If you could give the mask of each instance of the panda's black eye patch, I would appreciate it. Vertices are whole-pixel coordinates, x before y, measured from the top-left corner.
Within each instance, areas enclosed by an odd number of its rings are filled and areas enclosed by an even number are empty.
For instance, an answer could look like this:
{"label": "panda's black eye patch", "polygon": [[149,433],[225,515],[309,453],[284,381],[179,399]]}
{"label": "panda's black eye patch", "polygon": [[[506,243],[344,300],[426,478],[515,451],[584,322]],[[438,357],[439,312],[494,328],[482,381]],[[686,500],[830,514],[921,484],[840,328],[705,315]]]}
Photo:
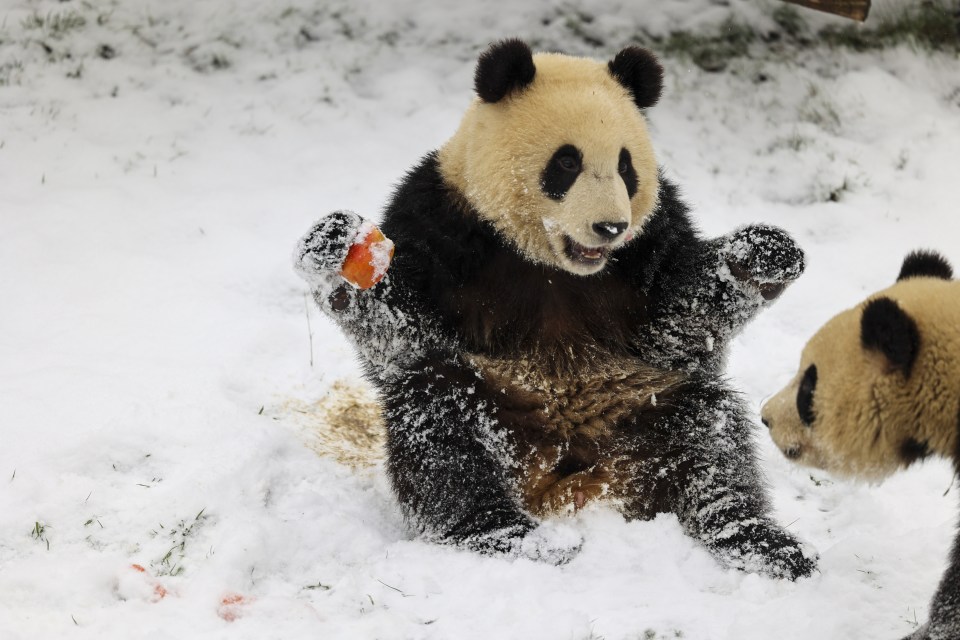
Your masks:
{"label": "panda's black eye patch", "polygon": [[815,418],[815,414],[813,408],[813,400],[817,382],[817,369],[815,365],[810,365],[806,370],[800,383],[797,395],[797,408],[801,421],[808,426],[812,426]]}
{"label": "panda's black eye patch", "polygon": [[582,153],[574,145],[566,144],[557,149],[548,162],[541,175],[540,182],[542,191],[550,198],[554,200],[562,200],[582,171]]}
{"label": "panda's black eye patch", "polygon": [[619,155],[618,164],[618,172],[623,180],[628,192],[628,197],[632,199],[638,189],[638,178],[632,163],[632,159],[630,153],[626,148],[622,148]]}

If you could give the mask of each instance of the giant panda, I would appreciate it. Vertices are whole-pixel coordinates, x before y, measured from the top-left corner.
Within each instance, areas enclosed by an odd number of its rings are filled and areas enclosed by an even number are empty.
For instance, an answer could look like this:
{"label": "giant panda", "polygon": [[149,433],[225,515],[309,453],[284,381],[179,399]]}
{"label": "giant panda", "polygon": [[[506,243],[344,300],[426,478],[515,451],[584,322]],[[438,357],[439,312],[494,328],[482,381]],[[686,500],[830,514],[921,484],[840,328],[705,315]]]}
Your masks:
{"label": "giant panda", "polygon": [[704,239],[694,226],[675,186],[661,175],[643,113],[660,98],[663,71],[654,56],[642,48],[626,47],[608,62],[532,51],[524,42],[505,39],[483,52],[475,68],[476,96],[449,142],[427,155],[401,180],[383,214],[381,229],[395,244],[395,256],[383,280],[369,289],[353,288],[339,275],[347,254],[369,223],[354,213],[340,210],[320,220],[300,241],[293,260],[318,304],[353,341],[370,381],[377,388],[387,427],[387,470],[404,515],[425,538],[486,552],[563,562],[574,556],[582,541],[542,519],[604,499],[632,519],[674,512],[685,529],[726,566],[794,579],[815,570],[816,555],[774,522],[754,451],[750,414],[721,376],[726,343],[803,271],[803,253],[785,232],[758,224],[715,239]]}
{"label": "giant panda", "polygon": [[[940,254],[922,251],[907,255],[895,284],[829,320],[810,340],[802,351],[800,369],[792,381],[762,407],[761,415],[776,445],[793,461],[841,475],[877,481],[932,454],[949,458],[960,473],[960,282],[952,279],[952,268]],[[960,639],[960,536],[954,543],[950,564],[931,605],[931,621],[911,637],[917,639]]]}

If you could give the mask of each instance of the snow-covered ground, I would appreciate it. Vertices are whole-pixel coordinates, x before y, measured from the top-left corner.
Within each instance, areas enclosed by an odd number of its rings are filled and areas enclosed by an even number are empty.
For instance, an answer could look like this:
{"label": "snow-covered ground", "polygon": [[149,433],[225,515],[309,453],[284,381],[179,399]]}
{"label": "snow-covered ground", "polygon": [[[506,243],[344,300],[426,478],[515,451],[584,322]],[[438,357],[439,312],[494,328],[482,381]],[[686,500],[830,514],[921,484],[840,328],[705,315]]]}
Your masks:
{"label": "snow-covered ground", "polygon": [[[729,17],[771,29],[772,0],[592,0],[574,5],[537,1],[471,3],[348,1],[4,0],[0,19],[0,638],[345,638],[794,639],[899,638],[925,619],[955,526],[958,498],[947,463],[932,461],[876,487],[854,485],[791,466],[757,428],[779,520],[821,551],[820,575],[791,584],[722,569],[669,518],[627,523],[609,508],[590,507],[570,520],[586,539],[582,553],[565,567],[486,557],[420,542],[405,529],[381,469],[354,470],[310,449],[323,420],[309,410],[339,380],[358,382],[358,370],[345,340],[311,307],[289,261],[294,243],[316,217],[343,206],[375,217],[402,171],[452,133],[471,96],[474,57],[489,41],[516,34],[540,47],[607,58],[636,37],[712,26]],[[712,235],[753,220],[778,224],[793,232],[808,252],[808,272],[734,346],[729,373],[756,406],[792,375],[804,340],[828,317],[892,282],[907,250],[937,247],[960,266],[960,77],[957,57],[901,47],[867,55],[821,47],[735,59],[723,74],[708,74],[681,58],[668,58],[665,97],[649,114],[661,158]]]}

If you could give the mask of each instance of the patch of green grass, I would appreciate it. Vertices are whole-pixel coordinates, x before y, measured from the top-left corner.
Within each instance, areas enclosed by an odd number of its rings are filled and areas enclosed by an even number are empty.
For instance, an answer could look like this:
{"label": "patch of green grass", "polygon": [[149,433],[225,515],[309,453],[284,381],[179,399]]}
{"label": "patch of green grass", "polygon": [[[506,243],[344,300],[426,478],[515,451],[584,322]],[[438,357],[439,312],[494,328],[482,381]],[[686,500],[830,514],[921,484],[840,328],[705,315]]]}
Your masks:
{"label": "patch of green grass", "polygon": [[67,10],[62,12],[51,12],[44,16],[36,11],[22,21],[22,27],[26,30],[43,30],[47,36],[59,39],[69,32],[84,27],[87,22],[85,17],[75,10]]}
{"label": "patch of green grass", "polygon": [[[19,84],[24,68],[22,61],[18,60],[14,60],[0,65],[0,87]],[[14,470],[11,481],[15,478],[16,472]]]}
{"label": "patch of green grass", "polygon": [[841,124],[841,117],[836,107],[827,95],[823,94],[818,86],[811,84],[808,88],[807,94],[799,108],[799,117],[801,121],[810,123],[824,130],[834,134],[839,131]]}
{"label": "patch of green grass", "polygon": [[685,31],[673,31],[662,44],[662,50],[667,54],[677,55],[689,57],[696,65],[705,70],[715,72],[724,70],[731,59],[748,56],[750,46],[758,37],[751,27],[727,18],[713,33],[695,34]]}
{"label": "patch of green grass", "polygon": [[47,530],[50,526],[35,520],[35,524],[29,535],[38,541],[45,543],[47,550],[50,550],[50,542],[47,536]]}
{"label": "patch of green grass", "polygon": [[775,8],[771,16],[774,21],[782,33],[788,37],[794,39],[798,39],[809,33],[809,27],[799,11],[794,6],[787,4],[781,4]]}
{"label": "patch of green grass", "polygon": [[196,536],[209,517],[204,513],[206,509],[202,509],[194,518],[181,520],[172,528],[168,529],[161,524],[160,527],[161,531],[154,531],[153,534],[158,536],[165,535],[171,540],[172,545],[160,559],[151,564],[156,576],[178,576],[184,573],[185,568],[182,562],[186,556],[186,550],[189,541]]}
{"label": "patch of green grass", "polygon": [[849,22],[841,26],[829,26],[815,31],[806,20],[803,12],[790,5],[780,3],[770,15],[777,27],[771,31],[759,31],[730,17],[715,28],[703,32],[675,31],[665,38],[652,41],[652,46],[667,55],[686,57],[705,71],[717,72],[725,70],[732,60],[749,56],[756,51],[756,45],[764,45],[773,50],[782,51],[795,47],[805,47],[823,44],[831,47],[865,51],[906,43],[923,50],[960,52],[960,0],[921,0],[902,3],[885,12],[876,12],[864,25]]}
{"label": "patch of green grass", "polygon": [[602,47],[605,43],[590,26],[595,20],[594,16],[588,13],[581,11],[576,11],[574,14],[566,16],[564,22],[565,27],[575,36],[588,45],[594,47]]}
{"label": "patch of green grass", "polygon": [[960,3],[943,0],[924,0],[920,2],[905,2],[868,20],[864,26],[852,25],[825,28],[819,33],[820,38],[830,46],[851,48],[857,51],[867,51],[900,44],[907,44],[928,50],[960,52]]}

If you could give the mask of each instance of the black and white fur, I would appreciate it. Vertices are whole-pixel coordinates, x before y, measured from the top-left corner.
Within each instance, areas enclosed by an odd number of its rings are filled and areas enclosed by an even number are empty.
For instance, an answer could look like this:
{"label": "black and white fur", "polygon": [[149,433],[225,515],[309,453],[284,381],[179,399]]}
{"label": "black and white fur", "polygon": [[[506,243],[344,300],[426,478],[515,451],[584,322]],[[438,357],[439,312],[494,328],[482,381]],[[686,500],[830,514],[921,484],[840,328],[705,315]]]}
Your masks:
{"label": "black and white fur", "polygon": [[[361,218],[349,212],[336,212],[318,222],[296,248],[296,268],[311,286],[315,300],[355,344],[369,380],[380,392],[388,428],[388,471],[406,516],[425,537],[485,551],[521,554],[554,562],[569,560],[580,542],[543,535],[539,521],[522,505],[515,469],[523,453],[512,443],[503,407],[512,401],[486,378],[472,358],[543,359],[544,368],[575,373],[579,364],[613,358],[683,377],[683,382],[649,408],[618,421],[616,443],[623,455],[633,456],[630,499],[620,505],[628,518],[650,518],[661,512],[675,513],[686,531],[728,566],[792,579],[810,574],[817,564],[792,535],[774,523],[752,440],[752,421],[740,396],[723,381],[722,370],[727,342],[803,270],[803,253],[783,231],[758,224],[712,240],[697,232],[674,185],[661,176],[659,202],[636,239],[616,249],[602,272],[586,277],[529,260],[442,178],[436,152],[429,153],[404,177],[384,212],[381,229],[396,244],[396,256],[383,282],[369,290],[355,290],[337,275]],[[524,83],[507,73],[484,86],[484,101],[523,91]]]}

